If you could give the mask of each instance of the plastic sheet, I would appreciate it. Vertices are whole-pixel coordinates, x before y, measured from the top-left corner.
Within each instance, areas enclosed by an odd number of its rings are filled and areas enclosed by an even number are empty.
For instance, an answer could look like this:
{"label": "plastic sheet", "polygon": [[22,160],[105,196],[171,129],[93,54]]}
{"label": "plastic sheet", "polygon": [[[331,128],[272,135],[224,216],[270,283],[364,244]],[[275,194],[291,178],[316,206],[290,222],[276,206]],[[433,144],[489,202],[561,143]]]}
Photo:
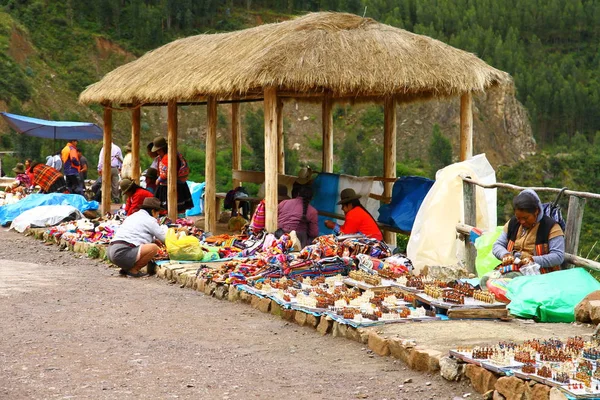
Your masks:
{"label": "plastic sheet", "polygon": [[572,269],[554,272],[542,275],[515,277],[507,286],[507,296],[511,301],[508,307],[512,314],[520,317],[533,318],[541,322],[571,322],[575,320],[574,310],[576,306],[586,296],[593,291],[600,290],[600,283],[581,267]]}
{"label": "plastic sheet", "polygon": [[176,260],[197,261],[203,260],[204,252],[200,246],[199,239],[193,236],[189,236],[184,234],[177,234],[173,228],[169,228],[166,236],[165,243],[170,259]]}
{"label": "plastic sheet", "polygon": [[[465,161],[450,165],[437,172],[436,181],[426,196],[417,214],[407,248],[407,255],[412,260],[416,271],[419,272],[426,265],[435,266],[439,265],[448,266],[457,265],[462,256],[457,253],[463,247],[457,243],[456,224],[464,220],[463,183],[460,174],[466,174],[479,181],[487,184],[496,183],[495,172],[483,153]],[[485,230],[496,226],[496,189],[484,189],[478,186],[476,191],[477,205],[477,227]]]}
{"label": "plastic sheet", "polygon": [[428,178],[413,176],[407,176],[399,179],[393,184],[392,195],[390,204],[384,204],[379,209],[379,216],[378,221],[385,224],[396,227],[404,231],[411,232],[418,211],[426,195],[433,185],[434,181]]}
{"label": "plastic sheet", "polygon": [[75,207],[82,213],[88,210],[93,210],[98,209],[99,203],[95,201],[87,201],[83,196],[76,194],[64,194],[53,193],[49,194],[32,194],[14,204],[7,205],[0,207],[0,225],[4,225],[13,220],[25,211],[44,205],[69,205]]}
{"label": "plastic sheet", "polygon": [[24,212],[14,219],[10,227],[10,228],[22,233],[30,226],[37,227],[44,227],[57,225],[71,216],[75,219],[83,218],[82,214],[79,210],[72,206],[64,205],[59,205],[55,206],[41,206]]}
{"label": "plastic sheet", "polygon": [[193,204],[194,206],[190,209],[186,211],[186,216],[192,216],[201,215],[203,212],[203,202],[202,198],[204,194],[205,188],[205,182],[200,183],[196,183],[191,181],[187,181],[188,186],[192,197]]}
{"label": "plastic sheet", "polygon": [[497,226],[495,229],[485,233],[476,239],[474,245],[477,250],[476,267],[477,274],[480,278],[487,273],[493,270],[500,262],[492,253],[493,245],[503,230],[503,226]]}

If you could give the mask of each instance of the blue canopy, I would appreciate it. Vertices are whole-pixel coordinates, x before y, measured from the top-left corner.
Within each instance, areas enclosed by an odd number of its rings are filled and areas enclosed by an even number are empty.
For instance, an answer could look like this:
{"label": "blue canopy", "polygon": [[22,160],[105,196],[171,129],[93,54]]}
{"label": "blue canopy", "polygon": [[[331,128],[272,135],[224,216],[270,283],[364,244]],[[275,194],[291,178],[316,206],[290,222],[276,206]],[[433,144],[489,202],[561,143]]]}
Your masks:
{"label": "blue canopy", "polygon": [[103,138],[103,131],[99,126],[93,123],[64,121],[52,121],[34,118],[2,112],[0,114],[5,120],[15,131],[26,135],[49,139],[70,140],[68,139],[89,140],[99,140]]}

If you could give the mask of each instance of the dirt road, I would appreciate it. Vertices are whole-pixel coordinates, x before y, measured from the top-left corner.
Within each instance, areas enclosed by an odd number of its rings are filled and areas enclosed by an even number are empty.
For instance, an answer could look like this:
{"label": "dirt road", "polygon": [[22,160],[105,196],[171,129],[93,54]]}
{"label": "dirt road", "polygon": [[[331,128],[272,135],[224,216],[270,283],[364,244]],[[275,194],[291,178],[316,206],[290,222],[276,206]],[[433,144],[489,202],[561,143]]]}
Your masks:
{"label": "dirt road", "polygon": [[[157,278],[140,279],[122,278],[104,264],[12,232],[1,229],[0,237],[0,399],[158,399],[181,398],[209,399],[453,399],[474,391],[465,383],[451,384],[441,378],[407,370],[401,362],[389,357],[373,356],[365,346],[342,338],[323,337],[310,328],[303,328],[246,306],[218,300],[188,289],[181,289]],[[469,399],[479,398],[473,393]]]}

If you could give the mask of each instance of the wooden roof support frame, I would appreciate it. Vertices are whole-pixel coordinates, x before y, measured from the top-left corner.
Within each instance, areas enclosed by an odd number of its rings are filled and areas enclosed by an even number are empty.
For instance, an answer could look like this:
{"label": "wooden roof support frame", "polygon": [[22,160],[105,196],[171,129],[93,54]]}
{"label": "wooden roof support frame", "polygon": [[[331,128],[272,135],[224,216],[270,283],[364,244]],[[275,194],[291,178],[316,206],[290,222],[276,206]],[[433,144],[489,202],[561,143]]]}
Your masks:
{"label": "wooden roof support frame", "polygon": [[464,161],[473,157],[473,127],[472,92],[467,92],[461,96],[460,105],[460,161]]}
{"label": "wooden roof support frame", "polygon": [[216,198],[216,157],[217,153],[216,149],[217,127],[217,101],[215,96],[209,96],[207,103],[207,128],[206,143],[205,166],[205,200],[204,204],[205,220],[205,231],[214,233],[216,229],[217,218],[220,211],[216,209],[217,204],[215,200]]}
{"label": "wooden roof support frame", "polygon": [[[391,96],[384,100],[384,144],[383,148],[384,170],[384,178],[396,178],[396,172],[397,154],[396,150],[397,134],[396,101],[395,97]],[[395,247],[397,242],[395,232],[386,231],[384,234],[384,241],[391,246]],[[391,198],[393,183],[388,181],[383,183],[384,188],[383,196]]]}
{"label": "wooden roof support frame", "polygon": [[[241,130],[240,103],[231,103],[232,120],[231,123],[232,145],[232,170],[242,170],[241,151],[242,145]],[[234,177],[232,180],[234,188],[242,186],[242,182]]]}
{"label": "wooden roof support frame", "polygon": [[333,172],[333,120],[332,111],[333,101],[331,91],[326,91],[323,97],[322,104],[322,169],[321,167],[322,172]]}
{"label": "wooden roof support frame", "polygon": [[103,136],[103,158],[102,181],[102,199],[101,210],[103,215],[111,211],[111,161],[112,139],[112,110],[109,103],[104,103],[103,127],[104,129]]}
{"label": "wooden roof support frame", "polygon": [[167,124],[168,136],[167,140],[168,148],[168,155],[169,165],[167,178],[168,208],[168,216],[172,221],[176,221],[178,212],[177,211],[177,185],[178,171],[177,167],[178,151],[177,146],[178,132],[177,109],[177,100],[168,100],[168,117]]}
{"label": "wooden roof support frame", "polygon": [[278,143],[277,124],[278,118],[277,114],[278,110],[277,103],[277,89],[274,87],[266,87],[264,90],[264,137],[265,181],[265,204],[266,208],[265,225],[266,232],[273,232],[277,229],[278,209],[277,183],[278,179]]}
{"label": "wooden roof support frame", "polygon": [[141,122],[141,105],[132,109],[131,113],[132,125],[131,139],[132,163],[132,178],[138,185],[140,182],[140,144]]}

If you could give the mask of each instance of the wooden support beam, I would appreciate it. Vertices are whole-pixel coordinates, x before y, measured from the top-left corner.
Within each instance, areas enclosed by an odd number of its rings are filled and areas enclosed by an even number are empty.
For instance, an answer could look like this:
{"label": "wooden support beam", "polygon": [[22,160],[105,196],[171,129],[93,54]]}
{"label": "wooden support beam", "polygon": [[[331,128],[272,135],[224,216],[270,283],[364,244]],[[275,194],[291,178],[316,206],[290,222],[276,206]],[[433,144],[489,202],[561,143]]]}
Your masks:
{"label": "wooden support beam", "polygon": [[461,96],[460,119],[460,161],[467,160],[473,156],[473,121],[472,98],[472,93],[468,92]]}
{"label": "wooden support beam", "polygon": [[458,307],[449,309],[447,313],[448,318],[453,319],[507,319],[509,316],[507,308],[466,308]]}
{"label": "wooden support beam", "polygon": [[278,155],[278,174],[285,174],[285,147],[283,127],[283,106],[284,104],[282,99],[278,97],[277,102],[277,133]]}
{"label": "wooden support beam", "polygon": [[332,111],[333,101],[331,92],[327,91],[323,97],[322,106],[322,166],[321,170],[324,172],[333,172],[333,118]]}
{"label": "wooden support beam", "polygon": [[132,177],[134,181],[138,184],[140,183],[140,144],[141,120],[141,107],[137,107],[132,109],[132,135],[131,139],[132,145]]}
{"label": "wooden support beam", "polygon": [[204,204],[205,216],[205,231],[214,233],[216,229],[217,218],[220,211],[216,209],[215,194],[216,196],[216,157],[217,117],[217,102],[215,96],[209,96],[207,104],[207,130],[206,143],[205,166],[205,200]]}
{"label": "wooden support beam", "polygon": [[[241,128],[240,107],[240,103],[231,103],[232,111],[232,170],[241,170],[242,166],[241,157],[242,140],[241,139]],[[234,177],[233,178],[233,188],[237,187],[242,186],[242,182]]]}
{"label": "wooden support beam", "polygon": [[104,107],[103,124],[104,129],[103,138],[103,154],[102,185],[102,202],[101,209],[103,215],[111,211],[111,161],[112,139],[112,110],[109,103]]}
{"label": "wooden support beam", "polygon": [[264,89],[264,132],[265,186],[265,203],[266,209],[265,226],[266,232],[274,232],[277,228],[278,207],[277,184],[277,121],[277,92],[275,87],[269,87]]}
{"label": "wooden support beam", "polygon": [[[463,181],[464,223],[471,226],[476,226],[476,185]],[[473,243],[471,243],[469,235],[463,235],[463,239],[465,244],[465,265],[468,272],[475,273],[475,261],[477,253]]]}
{"label": "wooden support beam", "polygon": [[168,115],[167,118],[167,124],[168,139],[167,137],[169,166],[168,170],[167,179],[168,217],[174,222],[177,218],[177,200],[177,177],[178,173],[177,166],[178,153],[177,146],[178,131],[177,110],[177,104],[176,100],[169,100],[167,108]]}
{"label": "wooden support beam", "polygon": [[568,211],[566,223],[565,236],[565,252],[576,255],[578,251],[578,246],[580,237],[581,227],[586,200],[587,199],[575,196],[570,196],[569,199]]}
{"label": "wooden support beam", "polygon": [[[384,177],[388,179],[396,179],[396,141],[397,135],[396,112],[396,101],[394,97],[387,97],[384,102],[384,152],[383,156],[384,160]],[[391,246],[395,247],[397,243],[396,233],[387,231],[384,234],[384,241]],[[383,182],[384,187],[383,196],[391,198],[393,183],[388,181]]]}

